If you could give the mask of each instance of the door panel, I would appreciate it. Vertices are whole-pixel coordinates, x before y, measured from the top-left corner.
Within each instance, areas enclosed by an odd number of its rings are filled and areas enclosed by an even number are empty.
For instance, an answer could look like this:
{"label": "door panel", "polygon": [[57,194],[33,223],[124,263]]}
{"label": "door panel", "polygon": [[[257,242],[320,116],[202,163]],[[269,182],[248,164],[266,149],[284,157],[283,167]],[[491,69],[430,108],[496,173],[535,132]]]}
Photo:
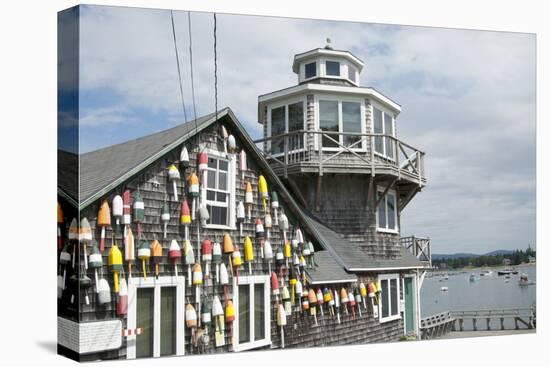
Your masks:
{"label": "door panel", "polygon": [[136,344],[136,357],[139,358],[153,357],[154,329],[154,288],[141,288],[137,290],[137,310],[136,325],[138,328],[142,328],[142,335],[137,335]]}
{"label": "door panel", "polygon": [[405,290],[405,329],[407,333],[414,331],[414,303],[413,282],[413,278],[407,276],[404,280],[405,287],[404,292]]}

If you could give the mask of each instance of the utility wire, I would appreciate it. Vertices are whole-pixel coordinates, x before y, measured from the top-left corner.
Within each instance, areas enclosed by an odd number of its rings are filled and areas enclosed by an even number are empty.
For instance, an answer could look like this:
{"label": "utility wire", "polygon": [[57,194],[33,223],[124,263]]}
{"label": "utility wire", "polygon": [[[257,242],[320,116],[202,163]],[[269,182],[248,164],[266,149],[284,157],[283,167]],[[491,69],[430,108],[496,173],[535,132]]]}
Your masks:
{"label": "utility wire", "polygon": [[195,134],[199,133],[198,132],[197,119],[196,109],[195,96],[194,83],[193,62],[192,39],[191,21],[190,12],[188,12],[188,23],[189,45],[189,52],[190,66],[191,82],[192,96],[193,108],[195,124]]}
{"label": "utility wire", "polygon": [[171,17],[171,21],[172,29],[174,44],[175,53],[177,65],[178,76],[180,92],[182,107],[184,115],[185,122],[187,122],[187,116],[185,106],[183,91],[181,73],[179,59],[178,53],[176,36],[174,22],[173,12],[172,10],[170,11]]}
{"label": "utility wire", "polygon": [[217,79],[217,24],[216,13],[213,14],[214,26],[214,30],[213,34],[214,38],[214,75],[215,103],[215,114],[216,122],[218,119],[218,100]]}

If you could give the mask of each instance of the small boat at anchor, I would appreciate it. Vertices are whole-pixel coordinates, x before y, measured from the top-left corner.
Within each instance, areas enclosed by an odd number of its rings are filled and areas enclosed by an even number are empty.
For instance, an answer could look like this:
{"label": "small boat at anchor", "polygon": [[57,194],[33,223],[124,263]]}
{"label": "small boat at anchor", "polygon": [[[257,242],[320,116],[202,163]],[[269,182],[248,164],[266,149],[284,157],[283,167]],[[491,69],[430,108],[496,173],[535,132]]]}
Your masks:
{"label": "small boat at anchor", "polygon": [[472,282],[478,281],[479,280],[479,276],[477,274],[473,273],[471,273],[469,277],[469,281]]}
{"label": "small boat at anchor", "polygon": [[442,286],[441,288],[440,286],[440,291],[444,292],[448,291],[448,287],[444,286]]}

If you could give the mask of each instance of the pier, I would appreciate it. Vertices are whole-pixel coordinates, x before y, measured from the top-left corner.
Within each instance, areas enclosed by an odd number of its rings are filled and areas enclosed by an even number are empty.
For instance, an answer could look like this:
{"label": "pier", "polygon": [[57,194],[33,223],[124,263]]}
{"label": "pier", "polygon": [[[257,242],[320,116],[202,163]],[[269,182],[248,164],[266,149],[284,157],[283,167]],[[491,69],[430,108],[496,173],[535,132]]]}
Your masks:
{"label": "pier", "polygon": [[[536,328],[536,310],[534,306],[529,308],[521,308],[490,310],[475,310],[449,311],[430,316],[422,319],[420,330],[422,340],[440,338],[450,336],[449,334],[456,336],[461,333],[466,333],[471,334],[495,331],[528,330]],[[511,320],[513,323],[506,323],[505,320]]]}

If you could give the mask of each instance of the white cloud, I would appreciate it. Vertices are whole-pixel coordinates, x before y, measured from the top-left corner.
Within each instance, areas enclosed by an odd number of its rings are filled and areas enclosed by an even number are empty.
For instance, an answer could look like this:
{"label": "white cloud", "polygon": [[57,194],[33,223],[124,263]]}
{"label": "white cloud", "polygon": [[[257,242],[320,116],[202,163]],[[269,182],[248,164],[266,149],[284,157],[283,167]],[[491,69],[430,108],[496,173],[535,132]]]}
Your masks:
{"label": "white cloud", "polygon": [[[256,122],[257,96],[296,84],[296,77],[291,70],[293,54],[324,45],[325,37],[330,37],[335,48],[350,50],[367,63],[361,77],[361,84],[372,86],[402,105],[403,110],[398,120],[398,137],[427,152],[428,187],[413,200],[402,216],[403,234],[412,233],[432,236],[436,252],[457,251],[482,251],[501,247],[510,248],[534,244],[535,168],[535,37],[527,34],[474,31],[261,17],[218,15],[218,49],[219,107],[230,106],[254,138],[260,137],[262,127]],[[81,87],[88,91],[108,90],[115,97],[86,111],[82,120],[90,127],[105,124],[125,124],[136,110],[167,116],[167,126],[182,120],[181,106],[169,11],[122,8],[87,7],[83,14],[81,38]],[[214,110],[212,13],[192,13],[195,87],[197,116]],[[193,118],[189,70],[187,12],[174,12],[188,118]],[[158,130],[158,120],[154,122],[142,121],[141,134]]]}

